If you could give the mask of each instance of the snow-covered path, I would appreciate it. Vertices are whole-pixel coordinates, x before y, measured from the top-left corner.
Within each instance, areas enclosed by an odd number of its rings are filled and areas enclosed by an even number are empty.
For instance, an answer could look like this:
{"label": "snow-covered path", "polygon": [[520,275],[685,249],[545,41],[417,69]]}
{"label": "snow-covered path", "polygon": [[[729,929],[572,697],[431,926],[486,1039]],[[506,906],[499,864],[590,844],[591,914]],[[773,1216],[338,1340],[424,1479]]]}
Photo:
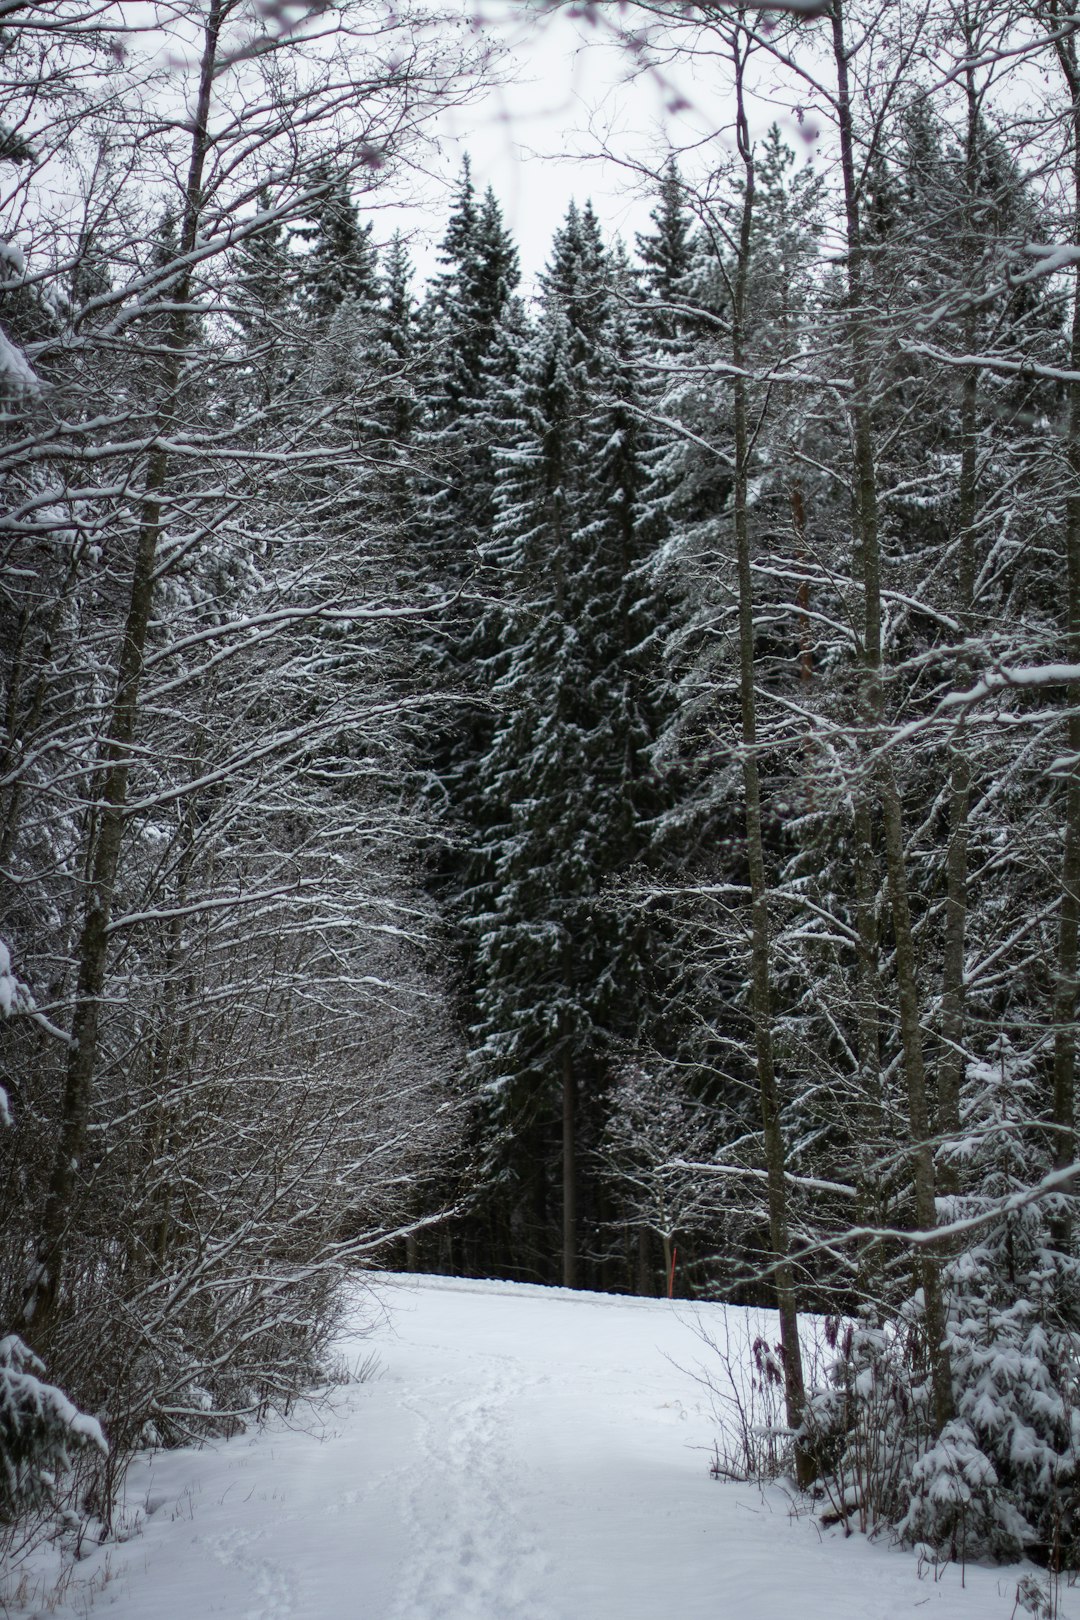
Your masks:
{"label": "snow-covered path", "polygon": [[[709,1480],[712,1425],[709,1399],[691,1372],[707,1355],[685,1306],[505,1285],[397,1277],[379,1285],[389,1313],[373,1334],[343,1338],[341,1353],[352,1366],[376,1350],[379,1376],[340,1388],[325,1407],[207,1452],[165,1454],[137,1462],[128,1480],[127,1516],[139,1534],[82,1562],[65,1614],[84,1614],[93,1581],[92,1614],[130,1620],[550,1620],[915,1620],[1010,1620],[1019,1572],[977,1568],[920,1577],[912,1555],[818,1528],[809,1514],[793,1515],[787,1495]],[[705,1318],[720,1327],[722,1308],[710,1306]],[[1075,1612],[1068,1592],[1061,1619]]]}

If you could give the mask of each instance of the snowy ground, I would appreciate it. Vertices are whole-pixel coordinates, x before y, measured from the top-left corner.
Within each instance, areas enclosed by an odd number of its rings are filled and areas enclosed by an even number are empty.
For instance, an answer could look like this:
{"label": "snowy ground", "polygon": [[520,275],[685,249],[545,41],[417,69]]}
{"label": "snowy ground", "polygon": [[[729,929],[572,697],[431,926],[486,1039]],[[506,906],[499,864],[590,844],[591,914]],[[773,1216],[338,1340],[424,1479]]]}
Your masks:
{"label": "snowy ground", "polygon": [[[56,1570],[37,1565],[17,1613],[109,1616],[111,1620],[651,1620],[908,1620],[1010,1620],[1020,1571],[973,1568],[921,1573],[911,1554],[820,1527],[783,1492],[714,1482],[708,1474],[713,1428],[710,1399],[692,1373],[707,1356],[686,1306],[493,1283],[387,1277],[378,1287],[389,1312],[372,1335],[358,1331],[371,1303],[360,1299],[356,1331],[342,1339],[341,1354],[354,1367],[376,1351],[377,1376],[338,1389],[328,1404],[216,1449],[140,1458],[128,1478],[126,1513],[131,1538],[84,1558],[59,1605],[47,1600]],[[1080,1592],[1062,1593],[1061,1620],[1080,1618]],[[703,1315],[713,1333],[724,1333],[724,1309],[710,1306]]]}

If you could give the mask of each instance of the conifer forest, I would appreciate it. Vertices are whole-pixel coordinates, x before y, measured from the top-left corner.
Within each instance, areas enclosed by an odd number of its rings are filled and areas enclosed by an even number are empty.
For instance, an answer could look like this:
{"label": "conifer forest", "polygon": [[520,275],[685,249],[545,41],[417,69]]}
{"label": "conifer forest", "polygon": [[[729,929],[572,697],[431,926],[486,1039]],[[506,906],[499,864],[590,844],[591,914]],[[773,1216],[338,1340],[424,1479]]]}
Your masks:
{"label": "conifer forest", "polygon": [[[318,1374],[348,1278],[365,1266],[775,1305],[790,1468],[916,1544],[1073,1567],[1080,1563],[1080,1230],[1077,1096],[1080,972],[1080,14],[1069,0],[813,0],[779,8],[657,0],[577,8],[596,33],[620,32],[634,73],[706,78],[730,111],[715,139],[625,162],[651,222],[623,241],[582,194],[552,229],[546,268],[524,278],[505,203],[464,164],[440,215],[437,263],[426,275],[386,201],[421,183],[431,123],[500,69],[469,5],[185,0],[141,13],[99,0],[0,0],[0,1531],[77,1494],[103,1520],[133,1452],[232,1434],[289,1405]],[[824,1318],[831,1357],[804,1365],[799,1322]]]}

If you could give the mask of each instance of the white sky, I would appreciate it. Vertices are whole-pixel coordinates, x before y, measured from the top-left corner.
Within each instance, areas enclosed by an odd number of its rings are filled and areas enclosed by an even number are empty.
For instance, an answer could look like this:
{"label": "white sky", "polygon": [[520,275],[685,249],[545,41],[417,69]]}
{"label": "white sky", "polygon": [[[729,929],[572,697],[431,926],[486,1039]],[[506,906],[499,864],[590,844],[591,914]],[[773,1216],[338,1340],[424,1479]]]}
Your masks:
{"label": "white sky", "polygon": [[[730,63],[721,59],[718,36],[701,31],[695,55],[673,51],[661,74],[647,72],[617,35],[644,21],[632,0],[572,3],[568,0],[426,0],[447,18],[447,39],[466,22],[507,55],[501,66],[501,84],[431,122],[435,147],[422,156],[418,171],[407,166],[360,201],[374,216],[376,240],[386,242],[396,227],[407,233],[417,270],[416,291],[433,269],[465,153],[470,155],[478,191],[491,182],[518,245],[527,282],[543,266],[570,199],[592,199],[609,238],[619,234],[632,251],[635,232],[646,229],[657,191],[651,176],[662,169],[670,148],[695,149],[680,164],[689,179],[716,172],[732,157]],[[762,50],[751,72],[751,128],[761,135],[774,119],[799,157],[829,163],[832,145],[829,119],[808,106],[801,122],[791,103],[811,92]],[[115,13],[132,32],[153,36],[164,0],[116,0]],[[303,12],[312,0],[252,0],[253,11],[277,13],[286,24],[291,6]],[[794,45],[801,59],[822,58],[822,29],[811,26]],[[183,38],[183,9],[160,30],[171,52]],[[177,75],[177,94],[191,94],[191,72]],[[1038,115],[1041,98],[1037,82],[1025,98]]]}
{"label": "white sky", "polygon": [[[569,0],[443,0],[449,11],[470,17],[482,8],[491,40],[511,47],[502,85],[440,119],[434,173],[444,190],[433,189],[427,210],[411,208],[392,223],[378,222],[376,235],[387,236],[397,222],[415,232],[412,245],[420,282],[432,269],[464,151],[469,153],[478,190],[491,182],[518,244],[526,279],[546,263],[552,238],[571,198],[591,198],[609,237],[619,233],[632,251],[635,232],[647,229],[656,191],[642,171],[660,171],[671,148],[690,150],[679,166],[690,180],[715,172],[733,155],[731,68],[716,34],[698,33],[694,55],[673,51],[660,76],[646,72],[616,35],[642,25],[643,17],[630,0],[575,5]],[[750,130],[759,137],[774,120],[799,161],[814,159],[819,169],[832,161],[835,146],[830,112],[814,106],[810,86],[762,49],[747,70]],[[1004,73],[1004,101],[996,89],[987,107],[1006,113],[1011,139],[1024,143],[1035,138],[1026,163],[1039,164],[1038,140],[1047,92],[1039,63],[1013,62],[1010,56],[988,74],[995,81]],[[949,98],[948,75],[960,46],[954,38],[927,37],[917,64],[925,82],[939,85],[938,111],[945,111]],[[827,84],[832,78],[831,41],[820,26],[800,27],[787,48]],[[863,57],[889,49],[884,33]]]}
{"label": "white sky", "polygon": [[[732,115],[722,67],[695,73],[684,60],[664,70],[664,77],[637,71],[633,58],[605,32],[574,15],[575,7],[564,6],[543,16],[512,0],[489,0],[490,38],[512,45],[502,85],[439,119],[435,176],[446,190],[433,190],[427,207],[396,210],[378,220],[375,233],[382,239],[398,224],[413,233],[412,248],[420,279],[435,267],[435,255],[464,153],[469,152],[478,192],[491,183],[519,247],[524,275],[531,278],[547,261],[552,237],[571,199],[591,198],[609,237],[619,233],[632,250],[635,231],[646,229],[655,194],[639,168],[661,169],[671,146],[715,136],[696,159],[715,169],[732,148],[728,126]],[[764,84],[755,121],[763,131],[775,118],[796,151],[808,151],[804,131],[780,101],[773,102]],[[687,106],[672,113],[672,99],[681,98]]]}
{"label": "white sky", "polygon": [[[437,265],[437,244],[442,239],[465,153],[470,156],[478,192],[491,183],[519,249],[526,286],[548,259],[552,236],[572,199],[592,200],[609,239],[619,234],[632,252],[635,232],[647,229],[657,193],[653,175],[662,170],[671,147],[698,146],[683,168],[688,176],[716,171],[732,153],[728,63],[675,55],[661,73],[645,71],[618,34],[642,19],[632,3],[572,4],[570,0],[428,0],[457,25],[467,21],[505,57],[499,65],[500,84],[432,122],[433,146],[416,170],[404,165],[399,178],[358,200],[374,217],[376,240],[384,244],[398,227],[407,234],[416,270],[415,292]],[[193,14],[164,0],[115,0],[116,28],[144,42],[159,37],[165,62],[178,68],[173,85],[177,101],[194,94],[193,57],[183,49]],[[770,95],[772,67],[762,65],[753,126],[763,132],[775,117],[795,151],[809,156],[813,146],[783,101]],[[272,12],[286,26],[291,5],[304,12],[311,0],[252,0],[254,12]]]}

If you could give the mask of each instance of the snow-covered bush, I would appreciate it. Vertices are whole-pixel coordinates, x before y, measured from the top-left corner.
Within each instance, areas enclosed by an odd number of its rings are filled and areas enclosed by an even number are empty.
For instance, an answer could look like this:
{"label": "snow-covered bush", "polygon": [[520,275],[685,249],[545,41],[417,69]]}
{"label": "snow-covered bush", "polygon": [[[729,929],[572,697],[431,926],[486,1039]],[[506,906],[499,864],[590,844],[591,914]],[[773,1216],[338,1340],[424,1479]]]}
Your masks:
{"label": "snow-covered bush", "polygon": [[1033,1062],[1001,1036],[986,1060],[969,1063],[963,1106],[963,1136],[953,1151],[968,1189],[952,1201],[951,1215],[976,1222],[971,1239],[944,1267],[950,1302],[950,1344],[956,1416],[915,1470],[905,1534],[939,1544],[959,1538],[969,1551],[1014,1558],[1027,1546],[1055,1562],[1075,1563],[1077,1553],[1077,1474],[1080,1461],[1080,1271],[1066,1241],[1067,1211],[1061,1198],[1032,1200],[1028,1191],[1052,1165],[1038,1125],[1039,1107]]}
{"label": "snow-covered bush", "polygon": [[1006,1559],[1020,1557],[1027,1535],[1027,1523],[1001,1490],[999,1476],[967,1421],[953,1419],[917,1460],[907,1479],[908,1507],[899,1524],[905,1539],[946,1551],[951,1559],[962,1559],[973,1554],[995,1553]]}
{"label": "snow-covered bush", "polygon": [[828,1519],[868,1533],[883,1523],[894,1523],[906,1509],[906,1480],[929,1436],[930,1390],[926,1373],[915,1371],[919,1325],[912,1311],[899,1321],[880,1327],[868,1321],[842,1323],[836,1316],[826,1320],[826,1343],[833,1353],[823,1384],[809,1391],[804,1427],[819,1471],[818,1488]]}
{"label": "snow-covered bush", "polygon": [[[0,1021],[31,1005],[31,999],[27,988],[14,973],[9,946],[0,937]],[[11,1116],[9,1099],[5,1088],[0,1084],[0,1126],[11,1125]]]}
{"label": "snow-covered bush", "polygon": [[15,1334],[0,1337],[0,1523],[11,1523],[28,1510],[49,1504],[72,1467],[74,1453],[91,1448],[104,1456],[108,1449],[98,1420],[79,1411],[60,1389],[43,1381],[44,1365]]}
{"label": "snow-covered bush", "polygon": [[[72,1468],[73,1454],[90,1450],[106,1457],[108,1448],[98,1420],[79,1411],[61,1389],[43,1381],[44,1365],[17,1335],[0,1336],[0,1525],[13,1523],[29,1510],[50,1504]],[[31,992],[14,972],[8,945],[0,938],[0,1021],[33,1008]],[[12,1117],[6,1091],[0,1086],[0,1126],[12,1126]]]}
{"label": "snow-covered bush", "polygon": [[932,1546],[952,1557],[1018,1558],[1027,1550],[1054,1566],[1075,1565],[1080,1554],[1080,1273],[1066,1242],[1068,1212],[1062,1199],[1033,1198],[1030,1189],[1051,1166],[1039,1123],[1033,1062],[1000,1037],[986,1060],[969,1063],[963,1102],[963,1135],[948,1150],[966,1189],[940,1205],[948,1221],[968,1224],[969,1240],[954,1248],[942,1269],[947,1298],[954,1415],[937,1436],[933,1432],[920,1293],[912,1298],[889,1329],[852,1325],[832,1333],[836,1353],[825,1384],[810,1395],[807,1424],[821,1468],[821,1487],[836,1518],[868,1530],[885,1523],[897,1526],[904,1540]]}

